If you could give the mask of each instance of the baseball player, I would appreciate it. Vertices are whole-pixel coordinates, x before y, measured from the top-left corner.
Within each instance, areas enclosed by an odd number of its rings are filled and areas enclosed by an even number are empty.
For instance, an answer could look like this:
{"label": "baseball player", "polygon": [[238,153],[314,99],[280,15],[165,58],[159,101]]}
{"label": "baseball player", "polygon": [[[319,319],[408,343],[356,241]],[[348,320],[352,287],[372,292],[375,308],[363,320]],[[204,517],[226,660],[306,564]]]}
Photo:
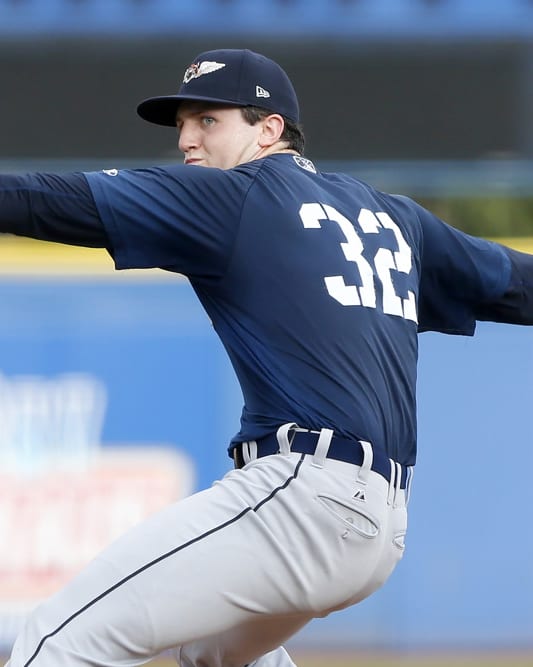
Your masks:
{"label": "baseball player", "polygon": [[385,582],[404,552],[408,494],[416,453],[415,392],[418,332],[429,330],[472,336],[478,319],[533,325],[533,257],[457,231],[407,197],[387,195],[345,174],[322,173],[304,155],[297,97],[287,74],[274,61],[248,50],[216,50],[200,54],[187,69],[177,94],[146,99],[137,111],[148,122],[177,128],[184,164],[135,170],[110,170],[97,173],[0,175],[0,231],[76,245],[108,248],[118,269],[157,267],[186,275],[224,345],[243,389],[244,403],[239,431],[228,446],[235,467],[209,488],[164,509],[115,541],[64,588],[31,613],[13,648],[9,667],[112,667],[141,665],[163,650],[172,650],[183,667],[287,667],[294,664],[281,645],[309,621],[362,601]]}

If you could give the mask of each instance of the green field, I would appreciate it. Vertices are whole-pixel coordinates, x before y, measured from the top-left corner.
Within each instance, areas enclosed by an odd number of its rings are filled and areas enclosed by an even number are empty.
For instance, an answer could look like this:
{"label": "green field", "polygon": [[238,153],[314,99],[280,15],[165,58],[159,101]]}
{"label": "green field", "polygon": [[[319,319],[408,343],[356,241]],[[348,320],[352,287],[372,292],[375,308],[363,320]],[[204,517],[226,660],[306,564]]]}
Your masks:
{"label": "green field", "polygon": [[381,655],[357,654],[340,656],[330,655],[293,655],[298,667],[533,667],[533,655],[515,655],[501,654],[496,656],[492,655],[459,655],[444,653],[440,654],[416,654],[397,656],[393,654]]}
{"label": "green field", "polygon": [[[533,667],[533,653],[529,655],[511,655],[507,654],[489,655],[459,655],[443,653],[434,655],[420,654],[397,656],[393,654],[379,655],[355,653],[351,654],[303,654],[293,653],[292,656],[298,667]],[[149,663],[151,667],[177,667],[174,662],[166,660]]]}
{"label": "green field", "polygon": [[[533,652],[528,654],[501,653],[479,654],[463,654],[447,653],[425,654],[417,653],[396,655],[392,653],[382,654],[356,653],[351,654],[347,653],[339,654],[323,653],[308,654],[293,652],[292,656],[298,667],[533,667]],[[148,663],[148,667],[177,667],[173,660],[161,659]],[[0,658],[0,665],[3,667],[4,663]]]}

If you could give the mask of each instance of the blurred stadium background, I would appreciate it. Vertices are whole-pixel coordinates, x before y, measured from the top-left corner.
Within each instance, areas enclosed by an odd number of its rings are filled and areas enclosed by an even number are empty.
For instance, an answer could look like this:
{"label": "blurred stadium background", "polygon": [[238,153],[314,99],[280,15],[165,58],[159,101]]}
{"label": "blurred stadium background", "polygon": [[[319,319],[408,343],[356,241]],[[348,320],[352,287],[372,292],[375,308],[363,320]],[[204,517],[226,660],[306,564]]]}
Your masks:
{"label": "blurred stadium background", "polygon": [[[269,54],[288,70],[299,94],[309,155],[322,169],[343,169],[382,189],[413,196],[456,227],[533,251],[533,6],[532,0],[95,0],[0,0],[0,171],[96,169],[164,163],[177,159],[173,130],[148,126],[134,115],[140,99],[177,89],[185,66],[199,51],[223,47],[246,47]],[[113,274],[110,260],[102,253],[5,238],[0,240],[0,645],[5,654],[28,608],[59,585],[118,532],[162,504],[208,484],[227,469],[225,442],[237,428],[241,395],[218,343],[184,280],[157,272]],[[371,664],[430,664],[429,654],[442,664],[533,665],[533,534],[531,526],[533,450],[531,443],[533,336],[527,328],[481,325],[474,341],[425,334],[420,340],[420,453],[411,505],[411,525],[406,556],[385,588],[356,608],[312,624],[292,641],[309,665],[327,650],[362,651]],[[341,664],[365,664],[360,653]]]}

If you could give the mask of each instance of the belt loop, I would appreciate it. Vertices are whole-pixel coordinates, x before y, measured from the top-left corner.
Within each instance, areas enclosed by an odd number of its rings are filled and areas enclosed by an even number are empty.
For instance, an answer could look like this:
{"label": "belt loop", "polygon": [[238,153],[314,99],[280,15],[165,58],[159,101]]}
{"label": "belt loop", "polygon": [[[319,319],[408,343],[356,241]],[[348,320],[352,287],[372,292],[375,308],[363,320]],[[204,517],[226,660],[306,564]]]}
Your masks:
{"label": "belt loop", "polygon": [[368,475],[371,470],[373,462],[373,452],[371,443],[360,439],[359,443],[362,448],[363,452],[363,461],[360,467],[359,472],[357,477],[357,481],[361,484],[366,485],[368,480]]}
{"label": "belt loop", "polygon": [[394,492],[393,507],[397,507],[400,494],[402,477],[402,465],[395,461],[394,465],[396,470],[396,476],[394,486]]}
{"label": "belt loop", "polygon": [[318,439],[311,466],[323,468],[324,464],[330,445],[334,433],[332,429],[322,428]]}
{"label": "belt loop", "polygon": [[412,479],[414,474],[414,466],[408,466],[407,469],[406,491],[406,506],[408,503],[410,498],[411,490]]}
{"label": "belt loop", "polygon": [[252,441],[250,442],[243,442],[241,446],[242,457],[244,465],[248,464],[252,459],[250,453],[250,446],[251,442],[256,442]]}
{"label": "belt loop", "polygon": [[387,502],[390,506],[394,504],[395,497],[396,475],[397,470],[395,462],[391,459],[389,459],[390,471],[390,478]]}
{"label": "belt loop", "polygon": [[252,460],[256,460],[257,458],[258,450],[257,443],[254,439],[254,441],[250,441],[246,444],[248,444],[248,451],[249,459]]}
{"label": "belt loop", "polygon": [[289,455],[292,441],[292,437],[289,441],[289,434],[291,430],[298,428],[298,425],[295,423],[286,423],[279,427],[277,431],[276,436],[278,441],[280,454],[285,455]]}

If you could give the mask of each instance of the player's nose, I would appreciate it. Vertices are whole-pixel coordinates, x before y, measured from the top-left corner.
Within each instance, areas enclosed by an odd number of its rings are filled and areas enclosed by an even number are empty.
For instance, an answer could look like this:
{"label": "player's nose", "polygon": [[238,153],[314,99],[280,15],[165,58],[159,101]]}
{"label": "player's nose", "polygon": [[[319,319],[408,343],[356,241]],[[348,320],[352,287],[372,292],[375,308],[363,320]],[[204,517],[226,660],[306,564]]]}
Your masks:
{"label": "player's nose", "polygon": [[191,150],[199,146],[198,134],[189,124],[184,123],[179,130],[178,139],[178,147],[181,152],[186,153]]}

